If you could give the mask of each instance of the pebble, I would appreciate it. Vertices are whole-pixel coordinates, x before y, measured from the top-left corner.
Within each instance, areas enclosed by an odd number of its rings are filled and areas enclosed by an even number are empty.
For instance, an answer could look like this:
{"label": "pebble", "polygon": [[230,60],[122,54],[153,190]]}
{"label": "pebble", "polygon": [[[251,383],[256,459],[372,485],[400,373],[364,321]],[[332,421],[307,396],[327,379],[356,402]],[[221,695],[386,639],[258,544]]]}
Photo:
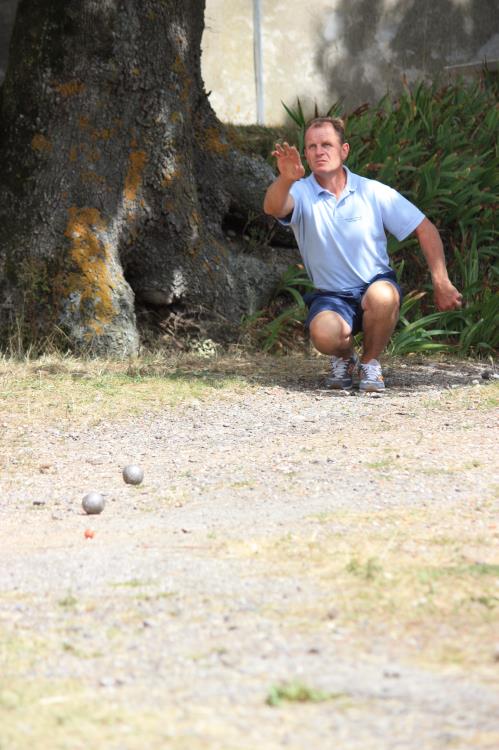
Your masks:
{"label": "pebble", "polygon": [[398,667],[394,666],[387,666],[383,671],[383,676],[386,678],[399,678],[401,675],[400,670]]}
{"label": "pebble", "polygon": [[122,678],[104,677],[99,680],[99,686],[108,688],[120,686],[125,684],[125,680]]}

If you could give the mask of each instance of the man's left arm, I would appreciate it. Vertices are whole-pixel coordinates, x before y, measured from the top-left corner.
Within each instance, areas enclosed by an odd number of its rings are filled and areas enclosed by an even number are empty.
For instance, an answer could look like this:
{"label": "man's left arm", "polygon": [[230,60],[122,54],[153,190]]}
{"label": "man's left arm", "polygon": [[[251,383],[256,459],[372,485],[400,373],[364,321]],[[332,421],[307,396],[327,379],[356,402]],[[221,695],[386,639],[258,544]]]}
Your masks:
{"label": "man's left arm", "polygon": [[426,217],[414,230],[430,270],[436,307],[440,311],[447,311],[461,308],[462,302],[462,296],[450,281],[447,271],[442,241],[436,226]]}

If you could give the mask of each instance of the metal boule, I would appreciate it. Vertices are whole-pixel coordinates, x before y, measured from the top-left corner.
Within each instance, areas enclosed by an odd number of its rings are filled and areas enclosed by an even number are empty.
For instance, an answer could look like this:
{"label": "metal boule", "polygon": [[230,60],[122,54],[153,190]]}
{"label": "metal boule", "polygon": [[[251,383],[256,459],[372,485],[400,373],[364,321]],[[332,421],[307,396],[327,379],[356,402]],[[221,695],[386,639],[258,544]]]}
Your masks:
{"label": "metal boule", "polygon": [[99,493],[95,492],[90,492],[83,497],[82,504],[83,510],[88,514],[99,514],[103,511],[105,504],[105,500],[103,496]]}
{"label": "metal boule", "polygon": [[125,466],[122,473],[125,483],[133,485],[138,485],[142,482],[144,477],[144,473],[141,467],[134,464],[129,465]]}

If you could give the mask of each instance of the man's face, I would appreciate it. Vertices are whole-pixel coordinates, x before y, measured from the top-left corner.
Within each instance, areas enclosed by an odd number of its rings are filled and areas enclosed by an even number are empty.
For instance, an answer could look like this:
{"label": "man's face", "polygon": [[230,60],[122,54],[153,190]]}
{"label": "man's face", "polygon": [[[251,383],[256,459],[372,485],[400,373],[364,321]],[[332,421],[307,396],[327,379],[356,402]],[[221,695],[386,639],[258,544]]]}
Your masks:
{"label": "man's face", "polygon": [[315,127],[311,127],[307,132],[305,138],[305,156],[312,172],[319,177],[326,177],[337,171],[342,165],[349,153],[349,145],[346,143],[342,145],[338,134],[331,124],[327,123]]}

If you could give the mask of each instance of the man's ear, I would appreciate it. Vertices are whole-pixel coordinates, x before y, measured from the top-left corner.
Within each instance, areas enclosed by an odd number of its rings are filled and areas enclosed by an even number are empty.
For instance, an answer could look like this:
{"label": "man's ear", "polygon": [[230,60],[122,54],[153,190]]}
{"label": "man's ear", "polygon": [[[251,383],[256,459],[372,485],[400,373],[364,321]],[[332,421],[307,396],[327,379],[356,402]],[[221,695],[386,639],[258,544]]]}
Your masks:
{"label": "man's ear", "polygon": [[349,143],[347,142],[342,145],[341,149],[341,153],[343,160],[346,160],[349,154],[350,148]]}

